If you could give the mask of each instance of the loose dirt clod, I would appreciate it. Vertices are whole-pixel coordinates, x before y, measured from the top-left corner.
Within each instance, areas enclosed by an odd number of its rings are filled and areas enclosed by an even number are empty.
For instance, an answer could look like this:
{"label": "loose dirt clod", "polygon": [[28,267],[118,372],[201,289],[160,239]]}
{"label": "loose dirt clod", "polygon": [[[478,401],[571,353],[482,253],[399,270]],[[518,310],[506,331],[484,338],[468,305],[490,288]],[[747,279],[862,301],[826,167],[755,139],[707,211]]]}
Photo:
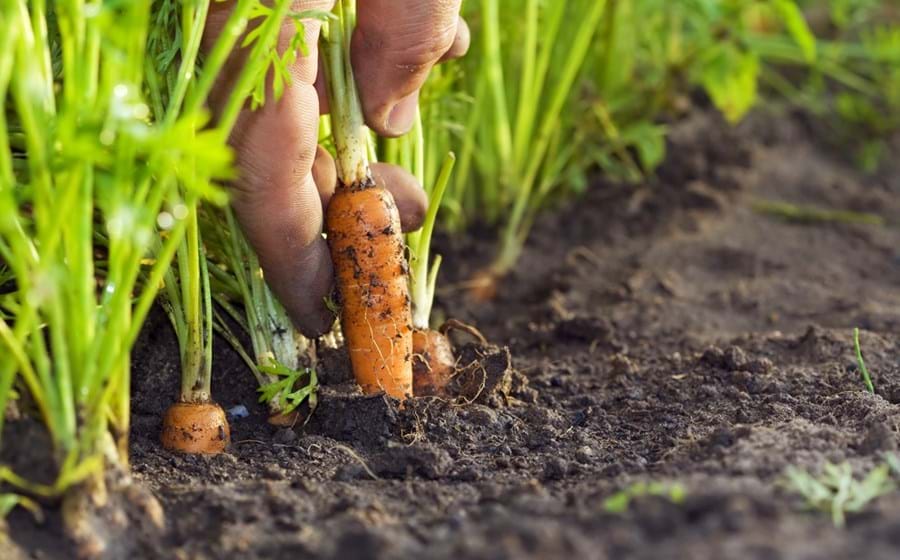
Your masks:
{"label": "loose dirt clod", "polygon": [[485,346],[469,344],[461,349],[458,359],[458,370],[449,387],[449,393],[458,396],[468,402],[500,406],[507,404],[513,387],[514,372],[511,365],[511,357],[508,349],[494,346]]}

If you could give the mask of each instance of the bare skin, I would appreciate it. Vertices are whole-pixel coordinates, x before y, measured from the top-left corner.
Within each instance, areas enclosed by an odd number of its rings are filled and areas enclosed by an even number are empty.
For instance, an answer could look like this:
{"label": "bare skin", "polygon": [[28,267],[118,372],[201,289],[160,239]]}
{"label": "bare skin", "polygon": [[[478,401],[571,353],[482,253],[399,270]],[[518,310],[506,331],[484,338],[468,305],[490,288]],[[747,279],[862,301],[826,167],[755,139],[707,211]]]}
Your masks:
{"label": "bare skin", "polygon": [[[277,102],[269,102],[256,111],[245,110],[239,117],[230,141],[236,151],[240,175],[234,186],[233,203],[238,219],[260,259],[268,284],[284,305],[297,327],[308,336],[316,336],[328,331],[334,318],[324,303],[333,290],[333,269],[327,245],[321,234],[324,210],[337,183],[334,163],[326,151],[317,145],[318,116],[326,111],[317,50],[320,22],[307,20],[305,27],[309,56],[300,57],[291,69],[292,83]],[[469,30],[459,14],[460,0],[358,0],[358,25],[352,40],[351,55],[367,124],[381,136],[396,137],[412,128],[420,89],[434,64],[464,55],[469,46]],[[388,188],[396,200],[404,232],[414,230],[421,226],[428,200],[413,175],[395,166],[376,164],[372,166],[376,180]],[[245,52],[235,51],[210,101],[214,112],[227,96],[236,67],[243,63]],[[234,2],[213,3],[203,43],[210,46],[226,20]],[[293,10],[331,10],[334,0],[295,0]],[[289,23],[283,30],[282,48],[286,48],[294,28]]]}

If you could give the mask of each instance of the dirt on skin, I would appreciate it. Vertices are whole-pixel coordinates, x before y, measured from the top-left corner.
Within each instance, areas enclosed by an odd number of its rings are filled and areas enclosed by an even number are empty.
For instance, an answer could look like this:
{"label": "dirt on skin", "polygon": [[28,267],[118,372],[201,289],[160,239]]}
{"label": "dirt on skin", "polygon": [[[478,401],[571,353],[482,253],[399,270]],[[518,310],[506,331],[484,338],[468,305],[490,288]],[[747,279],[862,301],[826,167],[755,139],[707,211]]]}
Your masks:
{"label": "dirt on skin", "polygon": [[[848,462],[862,475],[899,447],[900,412],[900,181],[891,173],[865,178],[817,143],[800,117],[760,114],[734,131],[710,114],[700,111],[673,129],[668,160],[652,181],[638,187],[599,183],[584,198],[540,219],[518,266],[490,305],[469,303],[461,286],[490,254],[478,236],[440,245],[446,262],[438,306],[445,313],[476,325],[496,346],[478,346],[461,336],[459,388],[467,397],[455,402],[433,398],[416,399],[402,408],[383,396],[362,396],[351,382],[346,353],[331,350],[320,357],[320,406],[308,424],[292,430],[267,426],[251,377],[224,344],[219,344],[213,393],[226,409],[246,405],[250,416],[232,419],[233,445],[229,453],[213,457],[181,456],[163,450],[158,443],[161,413],[175,398],[178,371],[176,343],[162,315],[153,316],[135,353],[132,457],[134,478],[153,491],[165,508],[168,526],[163,538],[142,538],[142,557],[183,559],[394,558],[880,558],[900,558],[900,490],[879,498],[836,529],[827,514],[812,512],[782,483],[788,465],[818,471],[827,462]],[[833,223],[794,224],[753,210],[759,199],[875,213],[887,222],[882,226]],[[67,558],[54,524],[37,528],[27,515],[16,511],[9,521],[22,558]],[[678,482],[685,488],[683,500],[636,498],[621,513],[609,512],[604,499],[638,481]],[[851,329],[857,325],[877,394],[865,392],[853,353]]]}

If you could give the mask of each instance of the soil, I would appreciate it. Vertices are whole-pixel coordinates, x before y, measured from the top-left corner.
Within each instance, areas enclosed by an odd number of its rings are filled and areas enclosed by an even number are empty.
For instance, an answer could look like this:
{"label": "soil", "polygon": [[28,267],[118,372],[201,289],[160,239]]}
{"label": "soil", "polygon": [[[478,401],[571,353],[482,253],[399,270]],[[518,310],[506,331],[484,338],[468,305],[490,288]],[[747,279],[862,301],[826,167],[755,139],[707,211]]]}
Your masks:
{"label": "soil", "polygon": [[[488,260],[490,249],[478,235],[438,244],[445,257],[438,311],[476,325],[496,347],[458,336],[461,399],[419,398],[402,407],[382,396],[362,396],[350,381],[346,355],[338,350],[321,353],[319,404],[309,423],[291,430],[268,426],[250,375],[224,344],[219,344],[213,393],[226,409],[246,405],[250,416],[233,419],[231,452],[213,457],[181,456],[162,450],[158,441],[162,412],[174,399],[178,371],[176,343],[161,314],[153,315],[135,352],[132,457],[133,477],[157,496],[167,515],[164,536],[136,535],[131,558],[221,559],[284,558],[803,558],[900,558],[900,491],[891,492],[848,516],[846,528],[835,527],[828,513],[812,511],[784,482],[788,466],[820,472],[826,463],[850,463],[859,477],[884,461],[900,442],[900,195],[897,169],[864,177],[816,140],[815,129],[795,114],[758,114],[735,130],[710,113],[699,111],[673,128],[668,159],[655,178],[637,187],[598,182],[583,198],[540,217],[519,264],[490,304],[469,301],[463,282]],[[24,558],[68,558],[51,511],[49,525],[39,526],[18,510],[9,519],[15,552]],[[882,226],[826,221],[794,223],[754,209],[761,199],[876,214],[886,220]],[[606,499],[641,481],[681,486],[684,496],[637,496],[623,508],[611,508]],[[861,328],[861,345],[877,393],[866,393],[853,352],[852,327]]]}

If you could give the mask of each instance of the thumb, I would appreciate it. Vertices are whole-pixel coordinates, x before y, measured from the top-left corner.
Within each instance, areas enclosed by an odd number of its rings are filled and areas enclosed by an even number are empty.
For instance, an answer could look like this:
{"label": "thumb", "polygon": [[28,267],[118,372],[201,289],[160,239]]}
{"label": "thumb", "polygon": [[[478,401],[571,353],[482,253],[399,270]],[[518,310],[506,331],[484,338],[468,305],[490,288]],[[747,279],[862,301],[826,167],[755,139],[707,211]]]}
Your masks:
{"label": "thumb", "polygon": [[468,28],[459,16],[460,0],[369,0],[359,3],[357,25],[352,40],[352,61],[366,119],[369,126],[382,136],[400,136],[412,127],[418,100],[418,92],[434,64],[449,57],[460,56],[467,50],[469,38]]}

